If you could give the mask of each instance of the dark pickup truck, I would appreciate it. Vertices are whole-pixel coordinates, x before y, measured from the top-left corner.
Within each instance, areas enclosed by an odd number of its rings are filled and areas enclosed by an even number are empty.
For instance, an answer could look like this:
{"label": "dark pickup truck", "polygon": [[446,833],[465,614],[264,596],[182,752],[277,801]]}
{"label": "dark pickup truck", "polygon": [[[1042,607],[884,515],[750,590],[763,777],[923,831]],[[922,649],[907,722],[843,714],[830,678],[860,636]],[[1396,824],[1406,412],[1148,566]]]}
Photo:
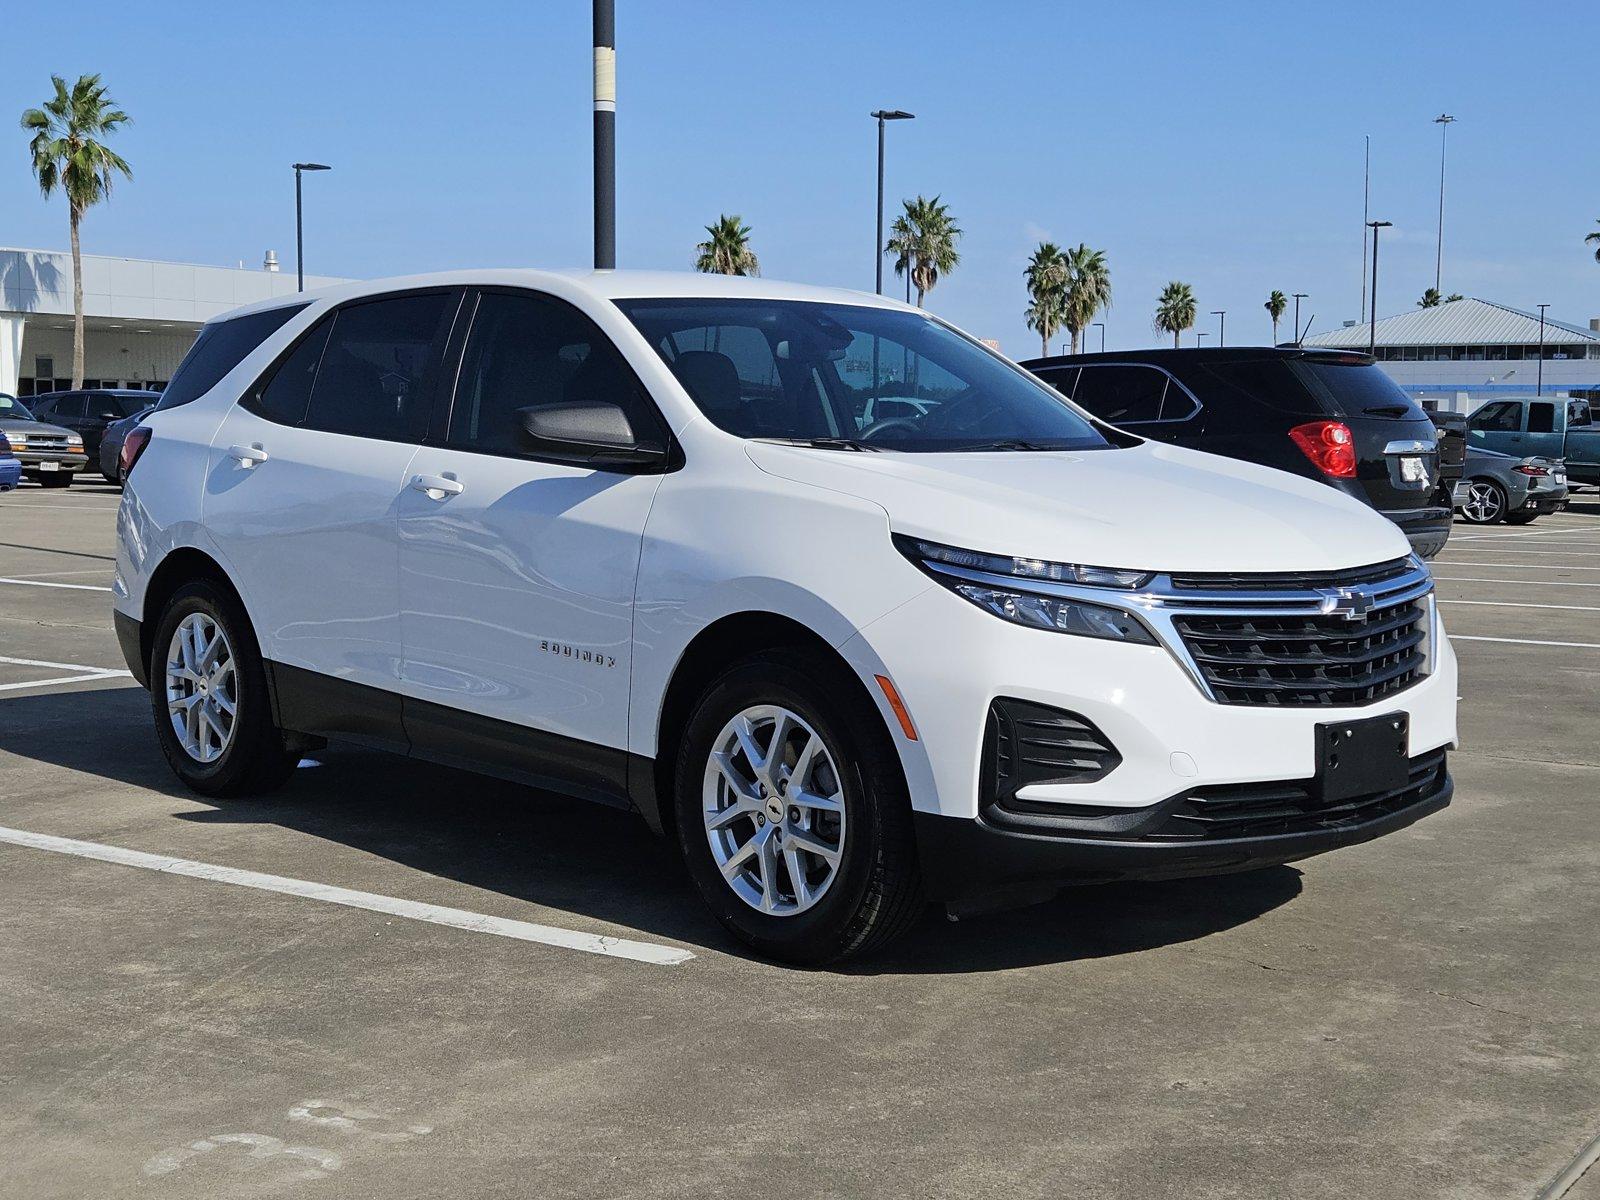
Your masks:
{"label": "dark pickup truck", "polygon": [[1468,441],[1472,448],[1492,450],[1518,457],[1536,456],[1565,461],[1569,481],[1600,486],[1600,425],[1595,425],[1589,400],[1537,396],[1491,400],[1483,404],[1468,417]]}

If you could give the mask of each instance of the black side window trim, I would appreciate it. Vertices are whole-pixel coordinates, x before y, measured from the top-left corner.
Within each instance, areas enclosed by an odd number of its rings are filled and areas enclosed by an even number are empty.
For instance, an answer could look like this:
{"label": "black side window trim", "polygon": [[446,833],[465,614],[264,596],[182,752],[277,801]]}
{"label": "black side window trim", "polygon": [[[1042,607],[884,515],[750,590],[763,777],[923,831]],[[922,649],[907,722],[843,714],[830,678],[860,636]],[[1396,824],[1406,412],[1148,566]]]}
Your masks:
{"label": "black side window trim", "polygon": [[421,438],[388,438],[342,431],[331,435],[406,445],[435,444],[434,423],[438,410],[449,406],[441,403],[447,385],[453,394],[453,378],[458,364],[451,357],[462,321],[463,301],[468,289],[456,286],[433,286],[370,294],[351,298],[329,308],[288,343],[242,393],[236,404],[261,419],[286,428],[309,429],[316,432],[326,432],[306,423],[309,408],[299,421],[291,425],[261,411],[252,401],[254,396],[268,385],[283,365],[304,341],[326,325],[336,323],[337,315],[347,309],[378,301],[430,295],[454,296],[456,309],[449,315],[449,327],[441,341],[438,382],[433,396],[428,398],[430,414]]}
{"label": "black side window trim", "polygon": [[[575,315],[609,346],[636,389],[644,409],[657,427],[651,431],[668,452],[666,471],[676,470],[683,465],[682,452],[654,398],[614,340],[582,309],[561,297],[533,288],[506,286],[470,287],[450,340],[450,350],[443,367],[441,403],[435,406],[436,420],[430,425],[428,444],[458,452],[519,461],[540,462],[571,466],[570,461],[529,453],[517,453],[456,443],[449,440],[448,432],[458,398],[466,349],[482,298],[486,295],[526,296],[560,307]],[[619,474],[639,474],[641,470],[631,467],[592,465],[588,468],[599,472]]]}

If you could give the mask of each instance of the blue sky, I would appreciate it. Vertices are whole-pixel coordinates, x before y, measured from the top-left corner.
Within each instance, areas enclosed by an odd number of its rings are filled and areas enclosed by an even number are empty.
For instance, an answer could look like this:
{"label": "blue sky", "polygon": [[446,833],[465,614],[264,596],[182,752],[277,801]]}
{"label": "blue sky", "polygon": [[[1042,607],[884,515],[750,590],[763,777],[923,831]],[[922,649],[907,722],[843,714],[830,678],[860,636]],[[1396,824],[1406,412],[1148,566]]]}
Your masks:
{"label": "blue sky", "polygon": [[[876,106],[908,108],[918,119],[890,128],[889,197],[941,193],[964,227],[963,263],[930,297],[933,309],[1020,357],[1038,348],[1023,322],[1022,266],[1041,237],[1105,248],[1114,274],[1109,346],[1149,345],[1154,297],[1170,278],[1193,284],[1206,330],[1226,308],[1231,345],[1271,336],[1262,304],[1269,289],[1306,292],[1319,330],[1359,314],[1362,135],[1372,134],[1373,215],[1394,221],[1382,248],[1379,315],[1405,310],[1433,280],[1440,110],[1452,112],[1443,287],[1583,322],[1600,314],[1600,268],[1580,240],[1600,220],[1600,149],[1594,136],[1592,6],[1566,3],[1189,4],[619,0],[619,260],[622,266],[686,269],[705,225],[723,211],[744,216],[767,276],[871,289]],[[88,252],[255,266],[268,246],[293,270],[292,160],[325,160],[338,169],[308,180],[307,270],[363,277],[474,265],[586,265],[591,245],[589,3],[299,4],[113,5],[84,2],[0,76],[0,113],[8,124],[47,94],[49,73],[101,72],[135,122],[117,142],[137,174],[86,221]],[[65,247],[65,205],[39,200],[18,129],[0,175],[0,244]]]}

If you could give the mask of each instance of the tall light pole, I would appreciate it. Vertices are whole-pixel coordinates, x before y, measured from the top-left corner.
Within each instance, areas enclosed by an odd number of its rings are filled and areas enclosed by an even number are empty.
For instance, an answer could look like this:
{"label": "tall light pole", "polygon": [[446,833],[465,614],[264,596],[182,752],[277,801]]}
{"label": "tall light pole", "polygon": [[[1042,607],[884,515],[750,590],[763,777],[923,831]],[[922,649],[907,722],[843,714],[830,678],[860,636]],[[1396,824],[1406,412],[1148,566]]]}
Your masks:
{"label": "tall light pole", "polygon": [[877,120],[877,188],[875,260],[876,265],[875,282],[876,294],[883,295],[883,262],[885,246],[883,232],[885,156],[885,126],[887,121],[914,119],[914,114],[900,110],[878,110],[869,114]]}
{"label": "tall light pole", "polygon": [[1361,274],[1362,299],[1361,318],[1366,319],[1367,290],[1367,242],[1368,232],[1365,224],[1369,220],[1370,196],[1370,135],[1365,135],[1365,155],[1363,201],[1363,258]]}
{"label": "tall light pole", "polygon": [[1211,310],[1211,315],[1215,315],[1219,316],[1218,347],[1225,346],[1225,310]]}
{"label": "tall light pole", "polygon": [[1542,372],[1545,330],[1547,303],[1542,303],[1538,305],[1540,316],[1539,348],[1538,353],[1537,376],[1536,395],[1542,395]]}
{"label": "tall light pole", "polygon": [[616,268],[615,234],[615,147],[616,81],[614,0],[593,0],[593,99],[594,267],[598,270]]}
{"label": "tall light pole", "polygon": [[1100,331],[1100,352],[1104,354],[1106,347],[1106,327],[1104,322],[1093,322],[1091,328],[1097,327]]}
{"label": "tall light pole", "polygon": [[1435,290],[1439,291],[1441,287],[1442,249],[1442,239],[1444,204],[1446,149],[1446,135],[1449,124],[1455,122],[1456,118],[1447,114],[1442,114],[1433,121],[1441,126],[1440,183],[1438,213],[1438,237],[1436,253],[1436,267]]}
{"label": "tall light pole", "polygon": [[302,174],[306,171],[324,171],[332,169],[328,165],[317,163],[296,163],[292,165],[295,175],[296,233],[297,291],[304,292],[303,249],[303,223]]}
{"label": "tall light pole", "polygon": [[1308,298],[1308,294],[1302,293],[1294,293],[1292,296],[1295,302],[1294,317],[1294,339],[1295,345],[1299,346],[1301,337],[1299,320],[1300,306],[1300,300]]}
{"label": "tall light pole", "polygon": [[1372,230],[1371,313],[1369,323],[1369,356],[1375,357],[1375,334],[1378,268],[1378,251],[1379,231],[1385,227],[1391,227],[1393,223],[1388,221],[1372,221],[1367,224]]}
{"label": "tall light pole", "polygon": [[1195,334],[1196,347],[1199,347],[1202,339],[1206,336],[1208,336],[1206,332],[1197,330]]}

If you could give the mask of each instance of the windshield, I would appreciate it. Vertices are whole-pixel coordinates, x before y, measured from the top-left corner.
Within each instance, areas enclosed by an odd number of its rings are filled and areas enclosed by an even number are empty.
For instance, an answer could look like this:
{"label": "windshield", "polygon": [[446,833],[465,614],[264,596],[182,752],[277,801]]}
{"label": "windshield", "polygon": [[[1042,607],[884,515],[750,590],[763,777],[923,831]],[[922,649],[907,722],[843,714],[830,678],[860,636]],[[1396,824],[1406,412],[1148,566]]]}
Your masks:
{"label": "windshield", "polygon": [[17,399],[9,395],[0,394],[0,420],[32,421],[36,420],[28,409]]}
{"label": "windshield", "polygon": [[668,364],[703,413],[720,428],[739,437],[797,440],[841,447],[913,451],[1101,449],[1112,444],[1093,423],[1050,388],[968,338],[920,313],[841,304],[761,299],[652,299],[616,301]]}

